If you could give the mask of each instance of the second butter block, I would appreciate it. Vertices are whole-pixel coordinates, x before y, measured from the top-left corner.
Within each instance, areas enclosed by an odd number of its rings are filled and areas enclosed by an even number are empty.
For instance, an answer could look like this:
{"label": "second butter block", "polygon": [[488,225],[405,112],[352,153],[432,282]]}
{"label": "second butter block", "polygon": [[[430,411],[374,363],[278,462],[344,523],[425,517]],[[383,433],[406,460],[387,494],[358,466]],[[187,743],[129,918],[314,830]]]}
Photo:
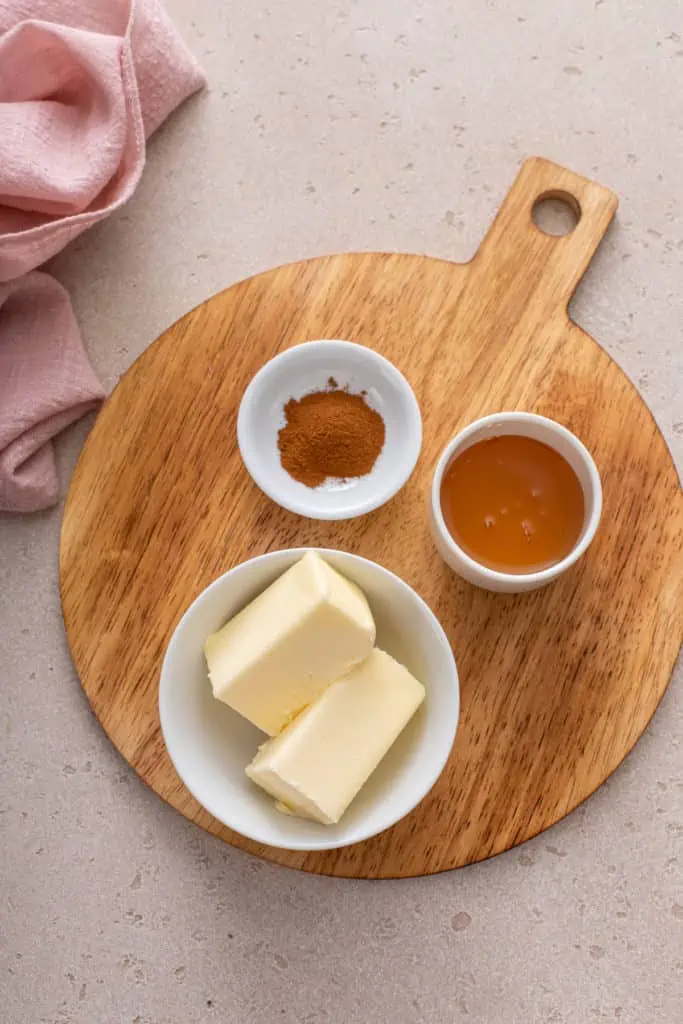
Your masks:
{"label": "second butter block", "polygon": [[337,823],[349,805],[407,724],[426,696],[424,687],[408,670],[383,651],[376,649],[364,662],[327,688],[319,700],[305,711],[279,736],[264,743],[245,773],[275,799],[278,809],[328,825]]}

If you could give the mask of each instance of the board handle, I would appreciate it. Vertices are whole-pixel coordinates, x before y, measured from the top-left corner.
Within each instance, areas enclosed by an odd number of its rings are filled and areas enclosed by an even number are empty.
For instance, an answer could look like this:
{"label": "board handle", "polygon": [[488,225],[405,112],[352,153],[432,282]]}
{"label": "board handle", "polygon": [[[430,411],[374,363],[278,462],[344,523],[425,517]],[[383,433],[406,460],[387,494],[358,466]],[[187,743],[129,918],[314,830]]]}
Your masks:
{"label": "board handle", "polygon": [[[534,156],[524,162],[475,258],[486,270],[512,286],[546,296],[555,305],[560,304],[565,308],[606,232],[618,206],[617,197],[612,191],[561,166]],[[578,219],[575,227],[569,233],[559,236],[546,234],[535,223],[533,217],[534,205],[545,199],[560,199],[572,208]]]}

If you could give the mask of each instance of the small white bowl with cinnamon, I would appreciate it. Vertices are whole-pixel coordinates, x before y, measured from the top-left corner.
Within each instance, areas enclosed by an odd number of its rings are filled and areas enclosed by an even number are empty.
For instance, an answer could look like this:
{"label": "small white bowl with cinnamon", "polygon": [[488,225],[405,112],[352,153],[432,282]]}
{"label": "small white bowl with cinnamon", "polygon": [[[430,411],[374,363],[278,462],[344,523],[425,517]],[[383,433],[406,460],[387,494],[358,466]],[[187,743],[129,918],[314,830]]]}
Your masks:
{"label": "small white bowl with cinnamon", "polygon": [[307,341],[286,350],[261,367],[244,392],[239,411],[237,429],[239,449],[247,471],[262,491],[283,508],[308,518],[320,520],[341,520],[359,517],[382,506],[402,488],[414,469],[422,444],[422,423],[418,403],[407,380],[393,364],[373,350],[359,344],[338,340]]}

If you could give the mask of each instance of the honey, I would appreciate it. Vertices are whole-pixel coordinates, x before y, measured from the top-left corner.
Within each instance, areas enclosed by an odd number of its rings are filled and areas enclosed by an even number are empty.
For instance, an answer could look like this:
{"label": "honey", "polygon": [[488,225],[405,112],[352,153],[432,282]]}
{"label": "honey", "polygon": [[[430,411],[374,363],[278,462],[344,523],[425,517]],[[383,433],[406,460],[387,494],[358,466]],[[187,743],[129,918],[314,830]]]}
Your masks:
{"label": "honey", "polygon": [[517,574],[537,572],[556,564],[569,554],[578,540],[583,526],[585,512],[583,491],[577,475],[566,460],[553,448],[532,438],[518,435],[502,435],[477,442],[454,458],[444,476],[441,489],[441,505],[447,529],[457,544],[473,559],[490,569]]}

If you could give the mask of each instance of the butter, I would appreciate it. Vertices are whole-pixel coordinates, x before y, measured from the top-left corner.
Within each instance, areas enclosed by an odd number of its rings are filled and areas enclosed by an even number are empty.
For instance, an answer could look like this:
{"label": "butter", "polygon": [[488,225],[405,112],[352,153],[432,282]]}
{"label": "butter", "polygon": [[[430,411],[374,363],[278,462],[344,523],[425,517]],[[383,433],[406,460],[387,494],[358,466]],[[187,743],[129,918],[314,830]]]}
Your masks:
{"label": "butter", "polygon": [[264,743],[246,770],[247,775],[275,799],[277,809],[326,824],[336,824],[349,805],[411,718],[425,697],[424,687],[401,665],[385,652],[375,648],[367,659],[331,685],[278,736]]}
{"label": "butter", "polygon": [[270,736],[276,736],[304,708],[315,701],[330,683],[346,673],[370,654],[375,640],[375,625],[367,600],[357,586],[344,578],[315,553],[309,552],[216,633],[207,638],[204,647],[214,697],[224,702]]}

